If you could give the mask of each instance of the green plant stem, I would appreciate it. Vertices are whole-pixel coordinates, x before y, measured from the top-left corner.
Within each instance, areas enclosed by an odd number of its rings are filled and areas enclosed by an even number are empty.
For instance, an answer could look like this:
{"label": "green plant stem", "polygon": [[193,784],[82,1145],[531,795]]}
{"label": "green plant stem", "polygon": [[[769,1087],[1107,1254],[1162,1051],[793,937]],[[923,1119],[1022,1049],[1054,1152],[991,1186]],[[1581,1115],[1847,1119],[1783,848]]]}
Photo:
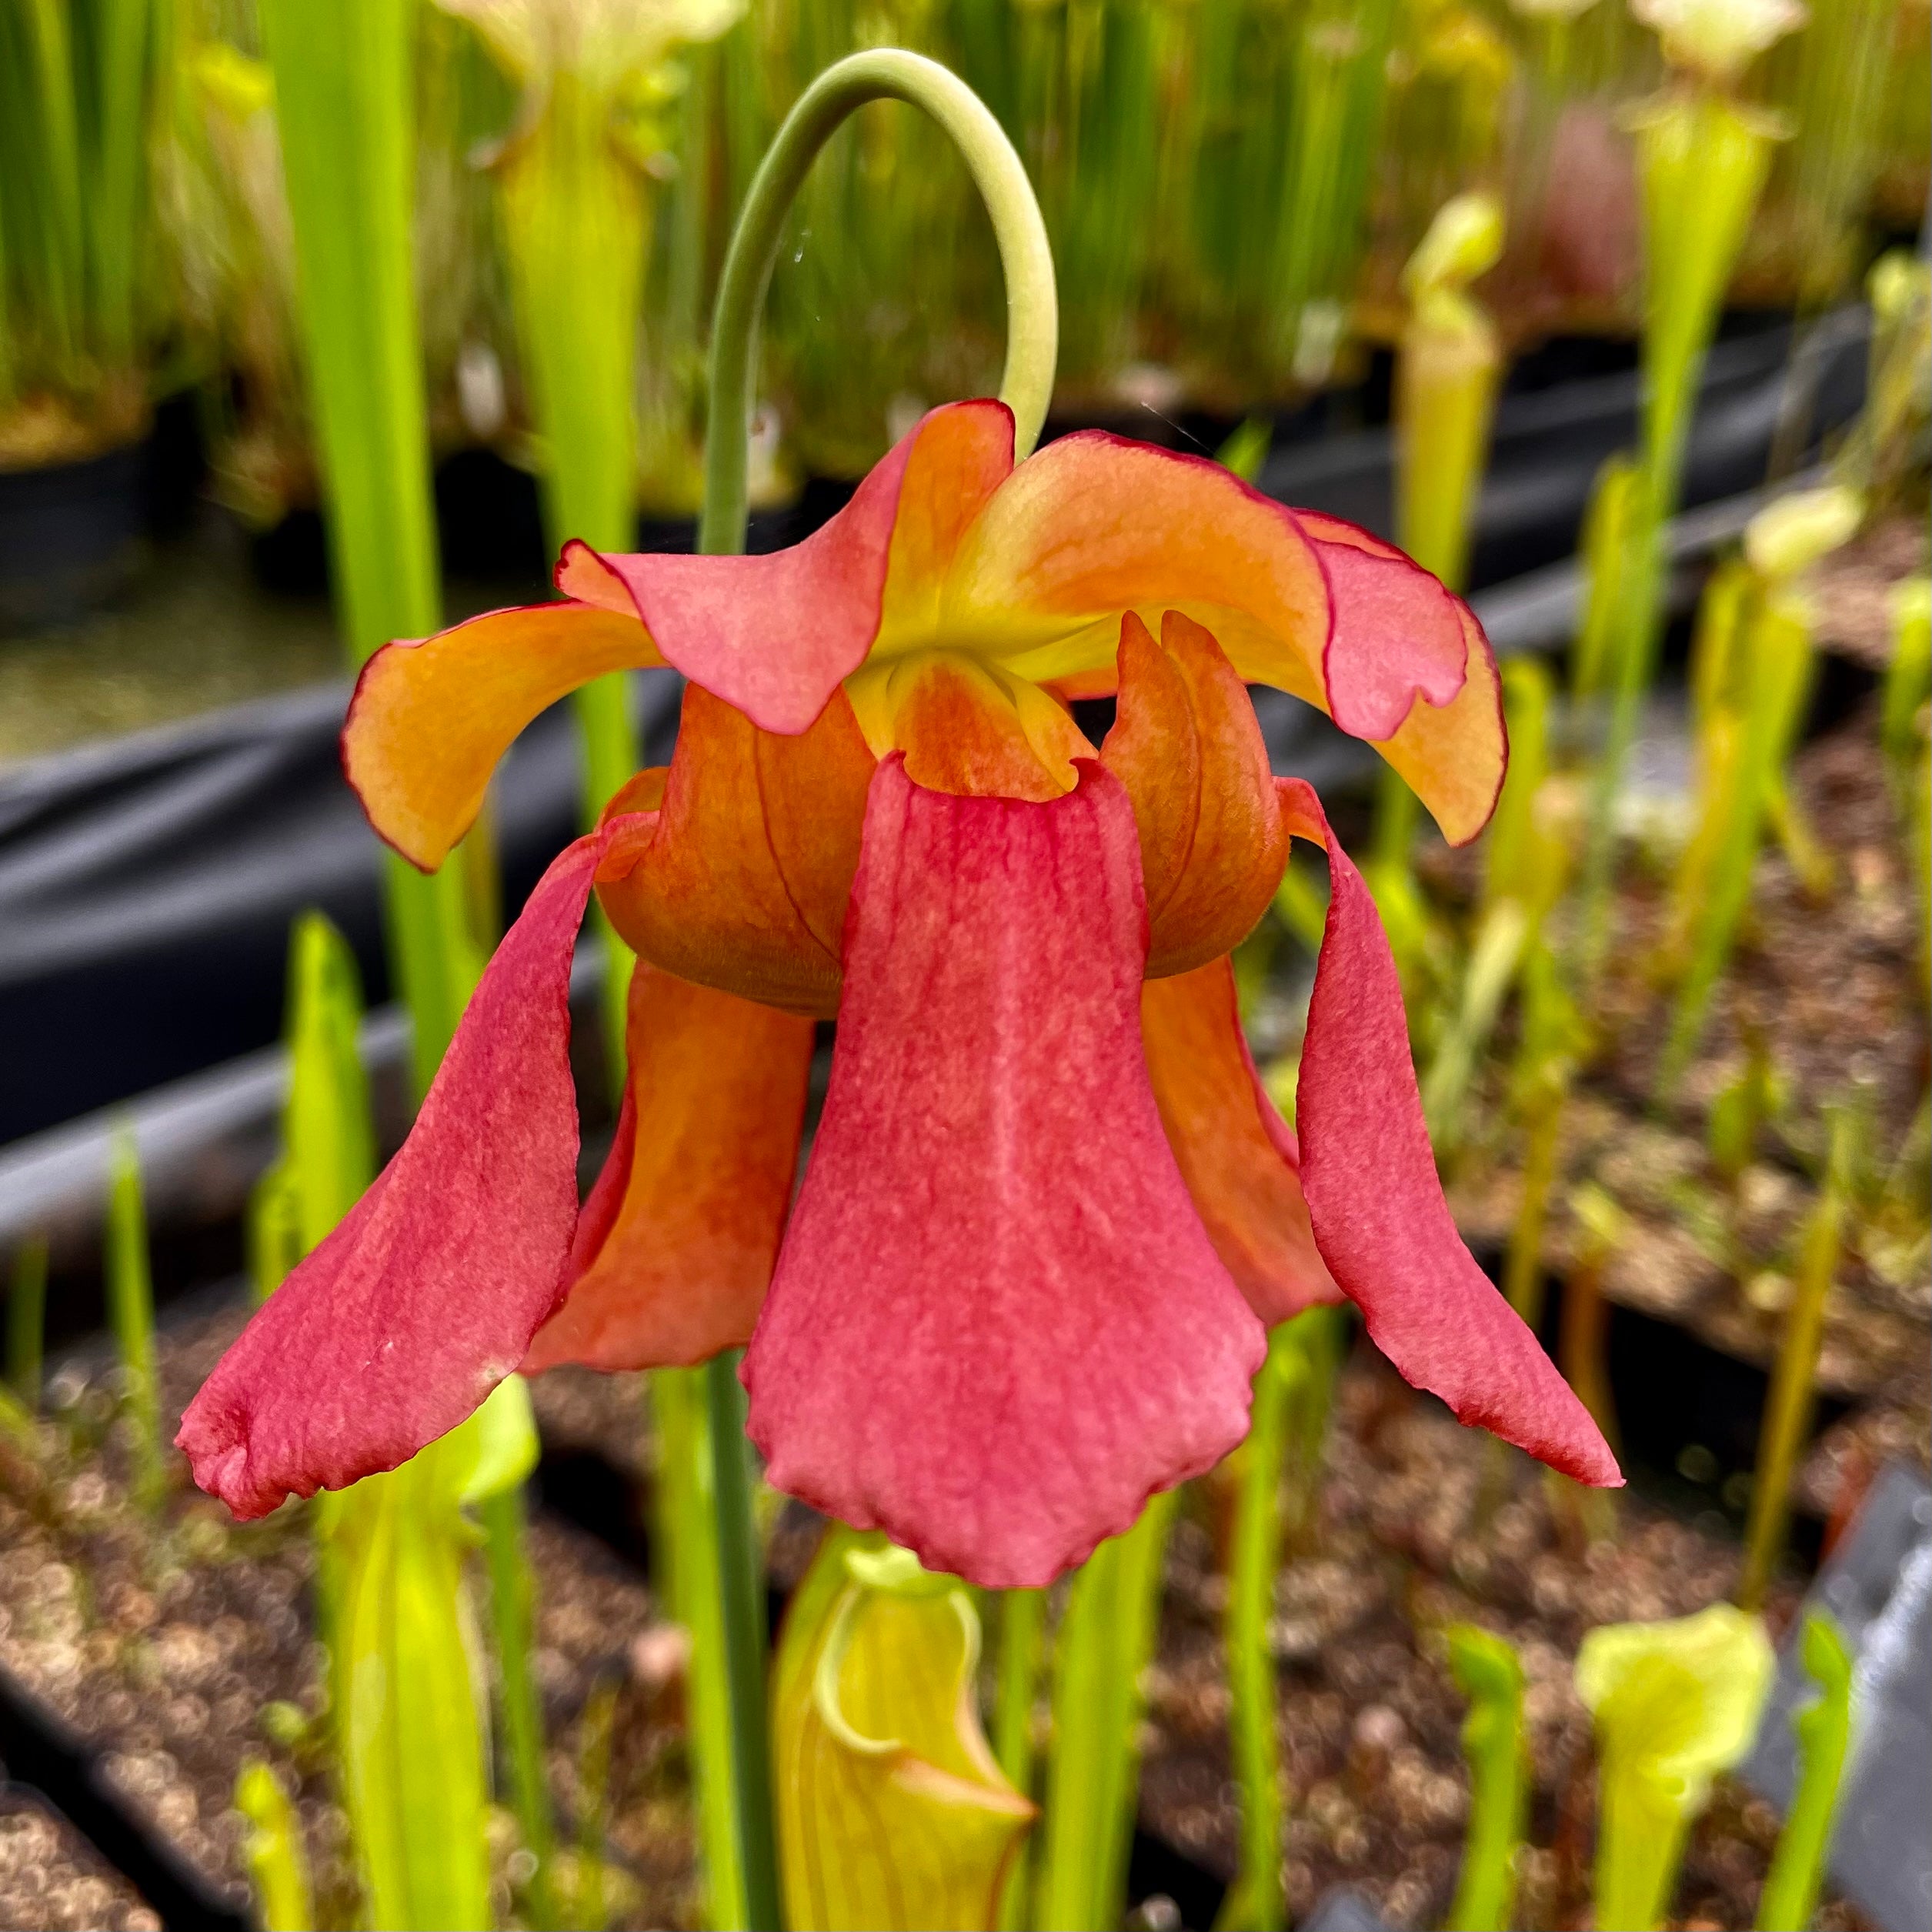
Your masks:
{"label": "green plant stem", "polygon": [[135,1494],[145,1508],[158,1507],[165,1483],[155,1355],[154,1313],[147,1229],[139,1160],[132,1133],[124,1129],[116,1137],[112,1160],[106,1256],[107,1290],[110,1316],[125,1383],[126,1410],[132,1430]]}
{"label": "green plant stem", "polygon": [[[409,0],[263,0],[261,24],[275,78],[279,126],[296,265],[301,333],[324,478],[335,596],[352,663],[358,664],[389,639],[428,635],[440,622],[440,599],[415,287],[412,215],[415,188],[412,78],[415,17]],[[451,864],[428,879],[390,853],[384,873],[395,979],[412,1016],[414,1086],[425,1093],[481,969],[481,956],[469,930],[462,866]]]}
{"label": "green plant stem", "polygon": [[[649,201],[638,170],[615,149],[609,132],[614,105],[606,91],[566,68],[553,74],[539,117],[502,162],[502,202],[514,271],[521,332],[529,351],[537,425],[545,449],[542,499],[552,554],[574,537],[601,551],[628,552],[636,541],[636,440],[634,376]],[[580,687],[573,696],[583,752],[583,825],[594,826],[606,802],[638,768],[639,749],[631,710],[632,679],[620,671]],[[630,953],[598,906],[593,923],[607,953],[602,1009],[615,1091],[622,1091]]]}
{"label": "green plant stem", "polygon": [[[1742,714],[1732,722],[1736,744],[1727,759],[1733,769],[1711,809],[1723,815],[1694,920],[1688,968],[1678,992],[1657,1076],[1657,1096],[1667,1101],[1698,1048],[1712,997],[1727,965],[1750,897],[1764,821],[1791,742],[1809,699],[1814,659],[1807,621],[1800,610],[1780,599],[1763,599],[1748,622],[1742,659],[1750,667],[1750,686],[1740,700]],[[1724,742],[1724,731],[1715,722],[1707,738],[1714,757]]]}
{"label": "green plant stem", "polygon": [[1827,1302],[1840,1257],[1844,1221],[1848,1203],[1854,1126],[1849,1111],[1835,1114],[1826,1178],[1806,1231],[1763,1420],[1745,1538],[1745,1560],[1737,1600],[1747,1610],[1760,1608],[1783,1549],[1789,1517],[1790,1487],[1798,1461],[1809,1439]]}
{"label": "green plant stem", "polygon": [[1267,1356],[1256,1380],[1250,1433],[1241,1452],[1226,1618],[1232,1755],[1241,1807],[1240,1864],[1219,1924],[1227,1932],[1283,1932],[1287,1920],[1281,1875],[1283,1812],[1277,1737],[1278,1703],[1273,1657],[1268,1637],[1282,1546],[1281,1480],[1295,1393],[1308,1373],[1306,1356],[1288,1323],[1271,1331]]}
{"label": "green plant stem", "polygon": [[1461,1143],[1463,1110],[1477,1065],[1495,1028],[1503,1002],[1531,937],[1528,913],[1520,903],[1504,898],[1486,912],[1472,947],[1458,1006],[1445,1030],[1424,1082],[1422,1094],[1425,1116],[1439,1153],[1448,1153]]}
{"label": "green plant stem", "polygon": [[739,1351],[729,1350],[712,1358],[705,1368],[713,1466],[723,1644],[729,1685],[732,1750],[746,1907],[753,1932],[782,1924],[766,1707],[766,1643],[762,1547],[752,1515],[749,1452],[744,1433],[745,1396],[737,1373]]}
{"label": "green plant stem", "polygon": [[38,1410],[42,1395],[48,1248],[45,1237],[35,1235],[23,1242],[14,1256],[8,1290],[6,1354],[6,1383],[29,1411]]}
{"label": "green plant stem", "polygon": [[1894,588],[1891,616],[1892,656],[1884,678],[1881,703],[1880,739],[1895,799],[1904,806],[1909,799],[1910,771],[1918,742],[1918,717],[1932,691],[1932,582],[1920,578],[1907,580]]}
{"label": "green plant stem", "polygon": [[1585,599],[1583,619],[1573,644],[1570,666],[1570,696],[1580,702],[1599,698],[1610,681],[1613,650],[1621,614],[1620,591],[1630,546],[1636,472],[1629,455],[1619,452],[1606,459],[1595,479],[1584,522],[1581,552],[1585,575]]}
{"label": "green plant stem", "polygon": [[1760,1900],[1756,1923],[1759,1932],[1803,1932],[1811,1924],[1822,1887],[1851,1731],[1854,1678],[1853,1657],[1834,1621],[1825,1612],[1814,1610],[1804,1618],[1800,1640],[1802,1658],[1820,1694],[1792,1716],[1800,1762],[1797,1784]]}
{"label": "green plant stem", "polygon": [[1556,1177],[1567,1087],[1558,1087],[1540,1097],[1529,1121],[1523,1164],[1521,1202],[1510,1235],[1505,1262],[1503,1290],[1510,1306],[1533,1332],[1540,1326],[1544,1301],[1542,1255],[1550,1196]]}
{"label": "green plant stem", "polygon": [[559,1924],[554,1882],[555,1830],[546,1768],[542,1707],[529,1662],[533,1646],[532,1583],[527,1552],[524,1500],[521,1487],[512,1485],[478,1505],[490,1583],[491,1610],[500,1677],[500,1700],[513,1800],[526,1847],[536,1862],[528,1886],[528,1914],[534,1932],[553,1932]]}
{"label": "green plant stem", "polygon": [[583,1717],[584,1737],[580,1754],[579,1778],[582,1797],[579,1854],[579,1876],[574,1920],[594,1932],[603,1932],[609,1917],[605,1874],[606,1845],[609,1823],[609,1778],[617,1701],[617,1686],[612,1681],[599,1685],[587,1701]]}
{"label": "green plant stem", "polygon": [[1053,262],[1044,226],[1020,160],[993,115],[962,82],[937,63],[895,48],[850,55],[822,73],[796,103],[767,151],[749,189],[726,255],[714,312],[709,374],[706,499],[698,547],[709,555],[742,552],[746,530],[749,426],[755,399],[756,327],[789,208],[817,152],[836,128],[857,108],[879,98],[896,98],[924,109],[950,135],[967,164],[992,219],[1006,282],[1008,339],[999,395],[1014,412],[1016,459],[1029,455],[1037,440],[1051,397],[1058,332]]}
{"label": "green plant stem", "polygon": [[716,1931],[752,1926],[746,1898],[734,1749],[732,1687],[725,1628],[726,1599],[719,1575],[720,1517],[715,1505],[715,1467],[706,1370],[672,1368],[653,1371],[649,1384],[659,1483],[657,1579],[660,1602],[689,1633],[689,1746],[696,1793],[707,1922]]}
{"label": "green plant stem", "polygon": [[1612,707],[1591,792],[1583,873],[1579,956],[1586,975],[1593,976],[1608,952],[1616,845],[1616,806],[1652,681],[1664,617],[1667,529],[1676,512],[1697,388],[1723,299],[1768,172],[1773,137],[1763,123],[1712,93],[1678,94],[1652,112],[1637,131],[1646,266],[1642,445],[1623,533],[1613,662],[1608,666]]}
{"label": "green plant stem", "polygon": [[1140,1678],[1153,1655],[1166,1543],[1176,1498],[1171,1490],[1152,1497],[1133,1529],[1101,1544],[1074,1577],[1056,1641],[1053,1751],[1049,1758],[1036,1916],[1039,1932],[1084,1932],[1118,1924],[1124,1907],[1127,1861],[1139,1757],[1135,1735],[1143,1712]]}
{"label": "green plant stem", "polygon": [[245,1851],[255,1898],[257,1915],[264,1932],[309,1932],[315,1922],[308,1867],[299,1818],[273,1770],[260,1760],[246,1763],[237,1780],[234,1804],[249,1825]]}
{"label": "green plant stem", "polygon": [[1586,1247],[1565,1277],[1559,1340],[1560,1361],[1567,1380],[1605,1437],[1614,1446],[1618,1434],[1607,1368],[1607,1348],[1609,1303],[1603,1292],[1603,1276],[1609,1260],[1609,1249],[1593,1235],[1586,1236]]}
{"label": "green plant stem", "polygon": [[[1033,1718],[1039,1689],[1047,1593],[1040,1590],[1012,1590],[999,1593],[1000,1643],[993,1744],[996,1758],[1006,1777],[1023,1795],[1031,1796],[1036,1766]],[[1026,1921],[1031,1864],[1029,1845],[1023,1840],[1003,1887],[999,1922],[1003,1932],[1022,1932]]]}
{"label": "green plant stem", "polygon": [[1528,1790],[1523,1733],[1523,1671],[1517,1653],[1507,1640],[1472,1625],[1458,1625],[1448,1632],[1452,1671],[1471,1706],[1461,1734],[1471,1777],[1470,1810],[1460,1876],[1447,1924],[1450,1932],[1503,1932],[1511,1922],[1515,1893],[1515,1858],[1522,1841]]}

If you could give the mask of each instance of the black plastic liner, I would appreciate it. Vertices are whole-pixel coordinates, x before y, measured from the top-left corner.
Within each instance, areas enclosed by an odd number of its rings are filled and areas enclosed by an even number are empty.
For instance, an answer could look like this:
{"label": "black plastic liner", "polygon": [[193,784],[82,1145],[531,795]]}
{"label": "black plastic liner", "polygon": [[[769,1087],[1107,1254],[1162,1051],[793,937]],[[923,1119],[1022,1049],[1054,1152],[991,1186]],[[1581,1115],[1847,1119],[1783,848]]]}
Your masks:
{"label": "black plastic liner", "polygon": [[210,1883],[165,1836],[154,1830],[114,1784],[92,1745],[5,1671],[0,1670],[0,1772],[8,1783],[30,1794],[78,1830],[98,1854],[138,1890],[169,1932],[245,1932],[255,1923],[245,1904]]}
{"label": "black plastic liner", "polygon": [[[0,772],[0,1031],[8,1074],[0,1089],[0,1144],[264,1047],[279,1036],[289,922],[305,906],[320,906],[343,928],[357,950],[372,1005],[385,997],[378,848],[339,772],[335,742],[347,688],[332,684]],[[1513,635],[1493,618],[1501,647],[1540,648],[1558,643],[1576,586],[1562,572],[1600,461],[1635,436],[1638,379],[1630,369],[1536,388],[1547,352],[1503,399],[1478,520],[1474,581],[1480,586],[1545,569],[1512,604]],[[1694,505],[1760,483],[1785,395],[1790,329],[1760,326],[1718,345],[1708,361],[1684,496]],[[507,906],[514,907],[577,826],[579,777],[570,712],[560,706],[531,726],[507,760],[495,791]],[[1382,428],[1282,447],[1260,479],[1271,495],[1389,529],[1391,435]],[[1261,713],[1276,766],[1328,786],[1345,785],[1373,756],[1296,701],[1264,693]],[[1827,428],[1847,421],[1863,397],[1864,313],[1848,309],[1819,324],[1812,420]],[[754,522],[755,549],[796,541],[844,500],[839,486],[816,486],[792,512]],[[638,680],[639,713],[653,761],[666,759],[675,729],[676,679],[655,672]],[[688,545],[688,530],[661,527],[649,532],[660,548]]]}

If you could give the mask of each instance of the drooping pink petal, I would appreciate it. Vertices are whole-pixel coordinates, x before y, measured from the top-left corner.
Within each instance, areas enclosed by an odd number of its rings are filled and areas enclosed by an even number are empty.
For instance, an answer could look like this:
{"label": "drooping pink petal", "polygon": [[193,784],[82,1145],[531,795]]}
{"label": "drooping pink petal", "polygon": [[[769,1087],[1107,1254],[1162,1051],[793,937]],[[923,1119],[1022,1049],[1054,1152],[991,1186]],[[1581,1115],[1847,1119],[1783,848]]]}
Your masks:
{"label": "drooping pink petal", "polygon": [[245,1519],[265,1515],[291,1494],[305,1496],[396,1467],[465,1418],[522,1360],[533,1334],[559,1300],[578,1216],[578,1115],[569,1057],[569,985],[572,948],[599,861],[642,823],[632,815],[576,842],[552,864],[489,964],[405,1145],[355,1209],[272,1296],[220,1361],[188,1410],[176,1442],[189,1457],[196,1482]]}
{"label": "drooping pink petal", "polygon": [[1148,1496],[1211,1465],[1243,1435],[1263,1332],[1209,1242],[1162,1130],[1140,1041],[1140,985],[1148,942],[1136,833],[1124,789],[1098,763],[1083,761],[1078,789],[1047,803],[936,794],[913,784],[895,754],[874,777],[846,942],[844,987],[830,1086],[811,1161],[744,1368],[752,1433],[775,1484],[856,1525],[882,1528],[930,1565],[990,1587],[1040,1586],[1133,1521]]}
{"label": "drooping pink petal", "polygon": [[1013,467],[1013,418],[1004,404],[980,399],[933,410],[868,474],[845,507],[802,542],[766,556],[599,555],[579,543],[567,545],[558,569],[558,587],[582,602],[635,611],[664,659],[766,731],[789,735],[805,731],[843,679],[863,662],[877,638],[919,642],[936,621],[941,578],[972,516]]}
{"label": "drooping pink petal", "polygon": [[1324,846],[1333,888],[1302,1053],[1296,1109],[1302,1184],[1317,1246],[1336,1282],[1363,1311],[1370,1337],[1410,1383],[1439,1395],[1464,1423],[1483,1426],[1583,1482],[1607,1486],[1622,1482],[1615,1460],[1594,1423],[1537,1341],[1473,1259],[1459,1236],[1440,1190],[1416,1089],[1396,967],[1371,895],[1329,828],[1315,792],[1302,780],[1279,781],[1284,816],[1293,833]]}

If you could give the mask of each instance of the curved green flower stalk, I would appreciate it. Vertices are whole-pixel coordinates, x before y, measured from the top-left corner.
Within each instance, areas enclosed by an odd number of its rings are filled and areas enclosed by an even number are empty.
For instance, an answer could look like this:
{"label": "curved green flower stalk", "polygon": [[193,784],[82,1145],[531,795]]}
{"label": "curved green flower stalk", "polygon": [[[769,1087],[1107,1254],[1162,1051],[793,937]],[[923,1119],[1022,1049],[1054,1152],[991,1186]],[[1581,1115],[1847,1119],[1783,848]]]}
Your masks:
{"label": "curved green flower stalk", "polygon": [[795,1932],[834,1932],[857,1926],[889,1926],[916,1932],[974,1932],[993,1923],[1007,1868],[1033,1820],[1033,1808],[1002,1773],[979,1727],[974,1702],[980,1625],[971,1593],[956,1579],[924,1570],[909,1551],[833,1525],[787,1615],[774,1671],[772,1714],[786,1922]]}
{"label": "curved green flower stalk", "polygon": [[1824,1880],[1853,1723],[1854,1658],[1835,1622],[1823,1610],[1811,1610],[1804,1617],[1799,1640],[1805,1669],[1818,1687],[1818,1695],[1791,1716],[1800,1759],[1797,1784],[1760,1899],[1756,1922],[1760,1932],[1804,1932],[1812,1922]]}
{"label": "curved green flower stalk", "polygon": [[1451,1670],[1471,1707],[1461,1733],[1470,1774],[1471,1804],[1461,1872],[1447,1924],[1452,1932],[1504,1932],[1512,1922],[1516,1887],[1515,1860],[1522,1842],[1529,1789],[1523,1728],[1523,1670],[1516,1649],[1506,1639],[1473,1625],[1457,1624],[1447,1632]]}
{"label": "curved green flower stalk", "polygon": [[1017,154],[990,112],[955,75],[922,56],[889,48],[852,55],[822,73],[793,108],[764,157],[746,199],[724,264],[714,315],[709,379],[706,501],[699,548],[709,555],[742,551],[746,519],[746,480],[759,318],[789,209],[815,157],[836,128],[859,106],[882,98],[902,100],[927,112],[953,139],[968,165],[993,222],[1006,285],[1007,349],[999,395],[1014,412],[1016,458],[1024,458],[1035,447],[1050,402],[1058,341],[1058,309],[1052,255],[1036,199]]}
{"label": "curved green flower stalk", "polygon": [[1155,1652],[1166,1537],[1176,1500],[1171,1490],[1152,1497],[1133,1528],[1102,1543],[1075,1575],[1056,1638],[1053,1733],[1035,1916],[1041,1932],[1083,1932],[1118,1924],[1123,1910],[1139,1760],[1136,1735],[1144,1707],[1140,1680]]}
{"label": "curved green flower stalk", "polygon": [[1577,1691],[1594,1715],[1600,1766],[1594,1909],[1596,1923],[1633,1932],[1655,1932],[1663,1924],[1690,1826],[1707,1804],[1713,1778],[1737,1763],[1750,1746],[1775,1667],[1771,1647],[1759,1618],[1723,1603],[1680,1620],[1600,1627],[1586,1635],[1574,1668]]}

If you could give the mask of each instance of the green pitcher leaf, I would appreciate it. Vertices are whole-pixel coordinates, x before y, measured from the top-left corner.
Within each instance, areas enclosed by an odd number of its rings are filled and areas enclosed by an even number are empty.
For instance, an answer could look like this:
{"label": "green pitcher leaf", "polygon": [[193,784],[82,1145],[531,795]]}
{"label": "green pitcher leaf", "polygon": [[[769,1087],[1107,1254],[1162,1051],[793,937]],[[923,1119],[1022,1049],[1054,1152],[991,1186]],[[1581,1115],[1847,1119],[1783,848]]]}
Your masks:
{"label": "green pitcher leaf", "polygon": [[1760,1620],[1727,1603],[1677,1620],[1601,1627],[1585,1637],[1574,1668],[1577,1693],[1594,1714],[1600,1768],[1595,1910],[1597,1924],[1646,1932],[1661,1924],[1689,1826],[1707,1804],[1713,1778],[1739,1761],[1751,1742],[1774,1670],[1773,1651]]}
{"label": "green pitcher leaf", "polygon": [[986,1927],[996,1920],[1005,1872],[1035,1814],[1000,1770],[980,1727],[973,1694],[981,1633],[972,1595],[955,1579],[923,1571],[909,1553],[835,1527],[796,1598],[781,1638],[772,1704],[780,1847],[787,1920],[796,1932]]}
{"label": "green pitcher leaf", "polygon": [[1854,1658],[1835,1621],[1823,1610],[1812,1610],[1805,1617],[1800,1640],[1804,1664],[1819,1693],[1792,1714],[1791,1723],[1799,1748],[1800,1769],[1789,1811],[1760,1898],[1757,1923],[1760,1932],[1800,1932],[1811,1923],[1822,1886],[1854,1720]]}
{"label": "green pitcher leaf", "polygon": [[456,1500],[465,1506],[477,1505],[519,1487],[536,1469],[541,1449],[526,1382],[514,1373],[499,1384],[472,1417],[452,1437],[472,1432],[466,1448],[468,1467],[458,1479]]}

